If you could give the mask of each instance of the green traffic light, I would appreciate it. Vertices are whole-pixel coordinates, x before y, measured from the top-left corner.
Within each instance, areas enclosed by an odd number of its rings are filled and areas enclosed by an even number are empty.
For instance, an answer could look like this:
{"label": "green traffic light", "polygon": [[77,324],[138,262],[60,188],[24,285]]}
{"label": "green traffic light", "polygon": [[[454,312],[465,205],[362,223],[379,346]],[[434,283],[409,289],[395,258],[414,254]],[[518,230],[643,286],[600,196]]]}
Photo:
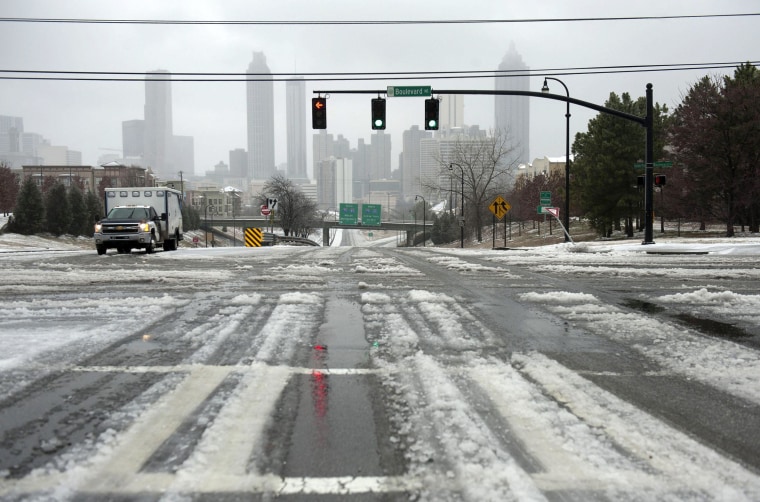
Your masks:
{"label": "green traffic light", "polygon": [[379,119],[376,119],[374,123],[374,124],[376,128],[382,128],[383,124],[383,120]]}
{"label": "green traffic light", "polygon": [[437,121],[435,120],[429,120],[428,123],[428,128],[431,129],[437,129]]}

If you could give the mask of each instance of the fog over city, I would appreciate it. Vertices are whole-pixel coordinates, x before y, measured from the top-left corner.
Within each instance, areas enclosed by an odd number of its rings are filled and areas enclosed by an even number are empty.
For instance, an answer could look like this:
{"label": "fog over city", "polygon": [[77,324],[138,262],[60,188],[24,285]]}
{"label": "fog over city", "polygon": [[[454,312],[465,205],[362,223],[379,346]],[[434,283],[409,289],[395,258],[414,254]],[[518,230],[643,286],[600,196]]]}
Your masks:
{"label": "fog over city", "polygon": [[[377,90],[392,85],[429,85],[436,89],[494,89],[494,73],[512,44],[532,73],[530,90],[540,92],[545,74],[561,78],[574,98],[603,105],[611,92],[643,96],[648,82],[654,85],[654,100],[673,109],[690,86],[704,75],[731,74],[738,62],[759,62],[760,34],[757,15],[735,16],[759,10],[752,2],[729,0],[720,2],[699,0],[618,2],[541,0],[530,2],[425,0],[412,2],[393,0],[372,3],[343,0],[266,2],[185,0],[112,2],[89,0],[6,0],[0,3],[0,71],[0,115],[24,118],[24,131],[39,133],[51,142],[82,153],[82,164],[96,166],[102,156],[122,149],[122,122],[142,118],[146,87],[139,74],[136,81],[36,80],[16,77],[62,77],[29,72],[106,72],[110,75],[69,75],[76,77],[132,78],[112,72],[141,73],[161,69],[174,73],[211,73],[200,82],[172,82],[173,133],[194,138],[194,173],[201,175],[220,162],[229,163],[229,150],[246,149],[246,85],[244,81],[220,82],[221,74],[244,74],[255,52],[262,52],[275,79],[304,74],[308,100],[315,90]],[[557,101],[530,99],[530,158],[565,155],[565,104]],[[370,142],[370,94],[334,94],[328,100],[328,133],[346,137],[354,148],[360,138]],[[392,134],[392,169],[397,169],[403,131],[414,125],[423,128],[423,99],[389,98],[386,133]],[[493,96],[464,96],[464,124],[489,129],[495,125]],[[276,165],[286,163],[285,81],[274,83]],[[606,67],[685,64],[711,67],[678,71],[610,72]],[[28,22],[17,18],[47,19],[189,21],[185,23]],[[571,135],[583,130],[596,112],[572,106]],[[372,76],[382,72],[378,80],[311,80],[324,73]],[[444,73],[415,80],[393,79],[392,72]],[[216,24],[191,21],[286,21],[290,24]],[[469,21],[511,21],[507,22],[381,23],[377,21]],[[311,122],[307,119],[308,172],[311,176]],[[480,78],[455,78],[454,72],[480,72]],[[550,81],[551,93],[565,94],[560,85]],[[341,23],[372,20],[372,24]]]}

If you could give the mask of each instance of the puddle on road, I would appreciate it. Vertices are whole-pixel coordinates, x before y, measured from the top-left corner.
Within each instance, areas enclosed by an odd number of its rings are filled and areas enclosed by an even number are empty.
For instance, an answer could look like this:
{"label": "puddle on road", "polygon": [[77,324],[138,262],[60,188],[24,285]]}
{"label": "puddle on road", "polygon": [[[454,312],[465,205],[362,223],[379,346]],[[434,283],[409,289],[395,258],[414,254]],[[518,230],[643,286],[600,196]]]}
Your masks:
{"label": "puddle on road", "polygon": [[748,338],[753,336],[734,325],[709,319],[700,318],[689,314],[682,313],[675,316],[678,319],[692,326],[701,332],[710,335],[719,337],[732,339],[743,338]]}
{"label": "puddle on road", "polygon": [[624,306],[641,311],[645,313],[655,314],[660,313],[665,311],[665,308],[661,306],[654,303],[636,299],[629,299],[624,302]]}
{"label": "puddle on road", "polygon": [[320,327],[312,357],[313,368],[338,368],[345,369],[366,366],[369,355],[369,348],[365,336],[363,324],[363,318],[359,303],[345,299],[336,298],[328,300],[326,307],[326,320]]}
{"label": "puddle on road", "polygon": [[326,307],[325,320],[316,336],[309,365],[310,374],[294,375],[281,396],[272,426],[268,432],[266,457],[259,459],[259,470],[286,477],[377,476],[403,473],[403,460],[396,457],[395,447],[389,440],[389,422],[385,409],[377,406],[379,383],[375,375],[337,371],[365,368],[369,366],[369,345],[365,337],[363,318],[359,303],[343,298],[329,298]]}
{"label": "puddle on road", "polygon": [[[717,337],[731,339],[750,338],[754,336],[735,325],[710,319],[702,318],[686,313],[679,313],[672,316],[704,334]],[[650,314],[657,314],[666,312],[666,308],[651,302],[634,299],[630,299],[625,301],[624,305],[631,308]]]}

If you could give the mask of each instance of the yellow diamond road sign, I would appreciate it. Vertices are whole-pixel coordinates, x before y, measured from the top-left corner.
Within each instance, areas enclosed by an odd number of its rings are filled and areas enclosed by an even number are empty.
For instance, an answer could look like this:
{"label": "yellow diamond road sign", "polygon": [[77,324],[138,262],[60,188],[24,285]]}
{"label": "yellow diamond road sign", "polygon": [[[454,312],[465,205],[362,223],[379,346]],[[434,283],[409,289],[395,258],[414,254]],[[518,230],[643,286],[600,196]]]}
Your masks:
{"label": "yellow diamond road sign", "polygon": [[500,196],[497,196],[494,200],[489,206],[489,210],[493,213],[496,218],[500,220],[504,217],[511,208],[511,205],[507,202]]}

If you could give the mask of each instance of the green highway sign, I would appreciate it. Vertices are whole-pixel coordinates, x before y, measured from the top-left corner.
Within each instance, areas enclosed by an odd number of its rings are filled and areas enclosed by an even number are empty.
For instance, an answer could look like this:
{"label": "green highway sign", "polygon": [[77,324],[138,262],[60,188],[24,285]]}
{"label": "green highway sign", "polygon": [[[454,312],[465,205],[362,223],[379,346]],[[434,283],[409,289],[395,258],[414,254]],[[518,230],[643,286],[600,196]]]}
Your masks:
{"label": "green highway sign", "polygon": [[348,203],[340,203],[339,208],[339,224],[344,225],[356,225],[358,222],[358,204]]}
{"label": "green highway sign", "polygon": [[541,191],[540,194],[540,205],[543,206],[550,206],[551,204],[551,192],[549,191]]}
{"label": "green highway sign", "polygon": [[[665,168],[674,166],[672,161],[661,161],[659,162],[655,162],[653,163],[653,167],[660,168]],[[647,164],[643,163],[635,163],[633,168],[645,168]]]}
{"label": "green highway sign", "polygon": [[432,94],[432,86],[387,86],[387,97],[430,97]]}
{"label": "green highway sign", "polygon": [[380,204],[362,204],[362,226],[381,226],[381,212],[382,212]]}

